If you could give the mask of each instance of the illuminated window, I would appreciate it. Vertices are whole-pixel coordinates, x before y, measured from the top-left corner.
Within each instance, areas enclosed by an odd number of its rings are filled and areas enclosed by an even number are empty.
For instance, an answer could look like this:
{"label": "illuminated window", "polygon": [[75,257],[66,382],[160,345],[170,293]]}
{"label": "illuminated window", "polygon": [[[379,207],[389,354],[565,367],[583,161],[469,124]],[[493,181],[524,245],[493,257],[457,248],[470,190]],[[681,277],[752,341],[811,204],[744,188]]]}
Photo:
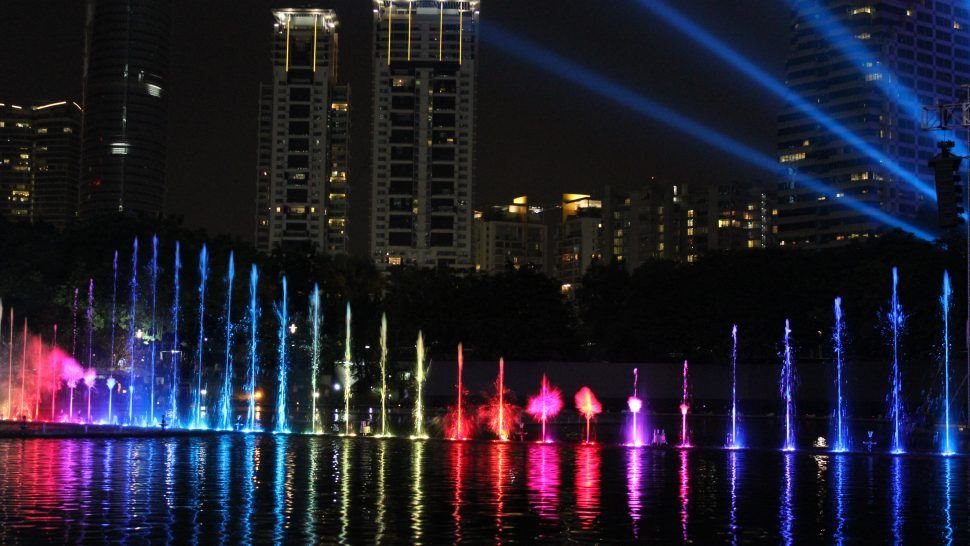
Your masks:
{"label": "illuminated window", "polygon": [[860,40],[868,40],[871,38],[871,34],[867,32],[862,32],[864,33],[857,34],[855,37]]}
{"label": "illuminated window", "polygon": [[866,82],[882,80],[882,74],[878,72],[874,73],[870,73],[866,75]]}
{"label": "illuminated window", "polygon": [[958,30],[961,29],[961,25],[956,21],[954,21],[953,24],[953,28]]}
{"label": "illuminated window", "polygon": [[47,128],[38,128],[37,133],[40,134],[47,134],[48,130]]}
{"label": "illuminated window", "polygon": [[796,152],[798,153],[787,154],[783,155],[779,158],[781,163],[793,162],[803,160],[807,157],[805,152]]}
{"label": "illuminated window", "polygon": [[863,7],[854,8],[851,12],[852,15],[863,14],[872,14],[874,9],[870,6],[865,6]]}

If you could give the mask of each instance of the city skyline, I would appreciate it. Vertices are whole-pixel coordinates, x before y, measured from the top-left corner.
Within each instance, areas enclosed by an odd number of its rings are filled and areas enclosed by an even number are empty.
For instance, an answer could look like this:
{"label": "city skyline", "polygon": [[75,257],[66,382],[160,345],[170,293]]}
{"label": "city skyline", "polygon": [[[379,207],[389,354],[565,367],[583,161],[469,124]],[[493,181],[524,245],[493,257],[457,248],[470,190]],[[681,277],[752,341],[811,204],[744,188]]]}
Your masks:
{"label": "city skyline", "polygon": [[[622,109],[506,56],[483,40],[481,45],[478,156],[476,207],[505,202],[515,195],[528,192],[537,201],[554,201],[561,192],[598,191],[605,185],[632,188],[651,175],[709,183],[724,178],[749,178],[759,171],[716,154],[702,162],[686,161],[692,141],[660,125],[633,118]],[[184,3],[174,2],[167,213],[184,217],[187,226],[252,240],[253,173],[259,82],[268,80],[271,6],[216,4],[210,12],[187,16]],[[706,63],[704,52],[684,41],[632,1],[616,10],[601,10],[578,17],[582,9],[565,6],[562,26],[534,24],[548,16],[541,6],[486,4],[482,20],[557,48],[586,66],[635,85],[673,107],[703,118],[718,117],[717,126],[735,126],[732,135],[768,152],[772,147],[778,101],[754,89],[744,94],[724,93],[715,83],[727,81],[731,69]],[[317,7],[335,9],[340,20],[341,48],[340,69],[355,92],[351,171],[358,182],[352,204],[351,251],[366,254],[368,203],[365,181],[369,179],[370,67],[371,6],[339,1],[313,3]],[[36,41],[28,49],[38,56],[9,59],[4,69],[23,75],[34,65],[34,83],[11,78],[0,90],[11,101],[48,94],[58,99],[80,89],[80,52],[71,60],[72,42],[79,48],[83,40],[83,10],[69,2],[22,3],[8,23],[55,12],[62,17],[50,31],[57,39]],[[757,37],[726,28],[723,35],[779,74],[783,59],[780,51],[765,51],[757,45],[765,39],[781,43],[787,33],[787,8],[766,8],[779,25],[760,25]],[[755,14],[741,6],[724,6],[701,2],[687,11],[703,20],[762,20],[766,13]],[[702,71],[715,87],[698,87],[692,94],[679,92]],[[627,46],[618,50],[607,41],[587,39],[599,29]],[[201,32],[215,18],[223,34]],[[214,199],[222,203],[216,211],[210,205]]]}

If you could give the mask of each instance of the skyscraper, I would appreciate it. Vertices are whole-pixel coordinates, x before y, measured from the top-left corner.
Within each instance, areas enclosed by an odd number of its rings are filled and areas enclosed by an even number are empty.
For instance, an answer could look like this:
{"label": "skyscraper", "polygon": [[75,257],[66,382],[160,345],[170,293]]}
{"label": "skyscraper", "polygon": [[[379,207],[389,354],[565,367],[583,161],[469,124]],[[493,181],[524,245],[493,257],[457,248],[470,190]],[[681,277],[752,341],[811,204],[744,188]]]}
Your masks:
{"label": "skyscraper", "polygon": [[[920,106],[954,102],[961,97],[959,86],[970,81],[970,22],[965,2],[955,0],[910,1],[906,0],[799,1],[793,10],[786,81],[789,88],[925,183],[932,186],[932,176],[926,162],[937,152],[935,135],[920,132]],[[811,115],[791,105],[779,115],[777,137],[779,160],[783,166],[818,179],[834,189],[829,193],[820,193],[789,177],[779,186],[776,242],[782,246],[825,246],[877,235],[887,228],[844,204],[844,199],[852,198],[910,221],[934,205],[884,163],[863,153]]]}
{"label": "skyscraper", "polygon": [[476,78],[479,8],[479,0],[374,0],[374,38],[375,42],[372,143],[371,255],[382,266],[408,264],[433,267],[471,268],[473,263],[471,230],[473,211],[475,138]]}
{"label": "skyscraper", "polygon": [[88,0],[87,12],[83,99],[84,107],[79,215],[84,219],[111,213],[122,213],[153,217],[162,214],[165,189],[166,136],[168,92],[167,79],[169,56],[170,0]]}
{"label": "skyscraper", "polygon": [[347,249],[349,142],[349,87],[337,85],[337,17],[331,9],[279,9],[273,11],[274,21],[272,51],[273,83],[261,85],[257,174],[256,247],[267,253],[277,247],[307,246],[326,253],[345,253]]}

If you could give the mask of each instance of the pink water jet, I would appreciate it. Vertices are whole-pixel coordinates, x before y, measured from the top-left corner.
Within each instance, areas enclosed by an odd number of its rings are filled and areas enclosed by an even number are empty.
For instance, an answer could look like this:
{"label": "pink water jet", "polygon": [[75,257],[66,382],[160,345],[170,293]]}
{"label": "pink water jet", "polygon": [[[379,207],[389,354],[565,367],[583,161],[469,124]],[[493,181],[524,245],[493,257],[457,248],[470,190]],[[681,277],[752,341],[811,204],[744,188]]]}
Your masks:
{"label": "pink water jet", "polygon": [[590,388],[584,386],[574,395],[574,401],[577,409],[584,417],[586,421],[586,444],[590,444],[590,422],[595,416],[602,412],[602,406]]}
{"label": "pink water jet", "polygon": [[682,401],[679,407],[681,415],[681,442],[679,447],[684,448],[689,448],[691,446],[687,424],[687,415],[689,410],[688,397],[688,363],[686,359],[683,363],[683,372],[682,376],[683,380],[682,387]]}
{"label": "pink water jet", "polygon": [[526,411],[542,424],[542,443],[548,442],[546,434],[546,425],[548,420],[556,416],[562,408],[563,404],[560,391],[556,388],[550,385],[545,374],[543,374],[540,391],[537,395],[529,398]]}
{"label": "pink water jet", "polygon": [[462,345],[460,342],[458,346],[457,367],[457,401],[455,409],[451,411],[447,419],[447,425],[448,435],[451,440],[465,440],[469,439],[470,423],[466,419],[463,410],[463,350]]}
{"label": "pink water jet", "polygon": [[638,369],[634,368],[633,372],[634,376],[633,393],[627,400],[627,404],[629,409],[632,414],[632,430],[630,436],[630,445],[637,447],[641,447],[643,443],[638,422],[638,415],[642,408],[642,401],[638,396]]}

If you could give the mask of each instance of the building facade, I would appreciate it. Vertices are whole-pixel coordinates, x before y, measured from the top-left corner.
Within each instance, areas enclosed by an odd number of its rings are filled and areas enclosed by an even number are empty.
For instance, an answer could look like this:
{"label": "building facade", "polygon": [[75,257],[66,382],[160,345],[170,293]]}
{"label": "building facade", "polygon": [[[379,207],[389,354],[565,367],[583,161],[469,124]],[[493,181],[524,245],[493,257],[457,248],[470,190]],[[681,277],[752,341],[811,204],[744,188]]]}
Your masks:
{"label": "building facade", "polygon": [[527,196],[522,196],[514,199],[512,204],[505,206],[496,206],[483,211],[476,211],[474,216],[473,231],[473,245],[476,271],[491,274],[500,273],[512,269],[526,268],[539,272],[548,273],[550,266],[547,252],[548,242],[548,227],[543,224],[539,211],[529,207]]}
{"label": "building facade", "polygon": [[308,247],[324,253],[343,253],[347,251],[349,140],[349,88],[337,84],[337,17],[331,9],[280,9],[273,11],[274,20],[272,52],[273,83],[261,85],[260,92],[257,162],[256,248],[268,253],[278,247]]}
{"label": "building facade", "polygon": [[162,215],[165,189],[166,138],[168,93],[168,74],[171,6],[169,0],[88,0],[83,78],[83,102],[84,108],[79,216],[86,219],[112,213],[121,213],[149,217]]}
{"label": "building facade", "polygon": [[[937,153],[934,136],[920,131],[919,106],[954,102],[962,97],[960,85],[970,81],[970,28],[966,4],[957,0],[912,1],[906,0],[815,0],[798,2],[792,11],[791,34],[785,80],[790,90],[931,186],[933,177],[926,162]],[[887,228],[840,201],[848,196],[910,222],[920,216],[922,206],[935,206],[904,180],[881,163],[854,148],[808,114],[791,105],[779,115],[777,139],[779,162],[788,169],[817,179],[834,189],[831,194],[819,193],[788,176],[778,185],[777,243],[781,246],[826,246],[878,235]]]}
{"label": "building facade", "polygon": [[0,103],[0,216],[9,220],[49,223],[62,228],[75,218],[78,197],[81,109],[77,103],[62,101],[27,107]]}
{"label": "building facade", "polygon": [[78,186],[80,177],[81,123],[83,114],[81,107],[75,102],[60,101],[32,107],[33,153],[31,173],[33,182],[33,221],[49,223],[62,228],[74,221],[78,205]]}
{"label": "building facade", "polygon": [[18,105],[0,104],[0,216],[10,220],[30,221],[32,213],[33,186],[31,176],[31,161],[33,153],[33,136],[30,109]]}
{"label": "building facade", "polygon": [[559,208],[561,212],[560,221],[556,232],[557,256],[556,273],[564,285],[578,286],[586,272],[592,264],[602,259],[603,228],[602,201],[585,194],[563,194]]}
{"label": "building facade", "polygon": [[372,139],[371,238],[370,253],[379,266],[409,265],[469,269],[473,266],[472,233],[474,182],[476,86],[479,0],[374,0],[373,116]]}

